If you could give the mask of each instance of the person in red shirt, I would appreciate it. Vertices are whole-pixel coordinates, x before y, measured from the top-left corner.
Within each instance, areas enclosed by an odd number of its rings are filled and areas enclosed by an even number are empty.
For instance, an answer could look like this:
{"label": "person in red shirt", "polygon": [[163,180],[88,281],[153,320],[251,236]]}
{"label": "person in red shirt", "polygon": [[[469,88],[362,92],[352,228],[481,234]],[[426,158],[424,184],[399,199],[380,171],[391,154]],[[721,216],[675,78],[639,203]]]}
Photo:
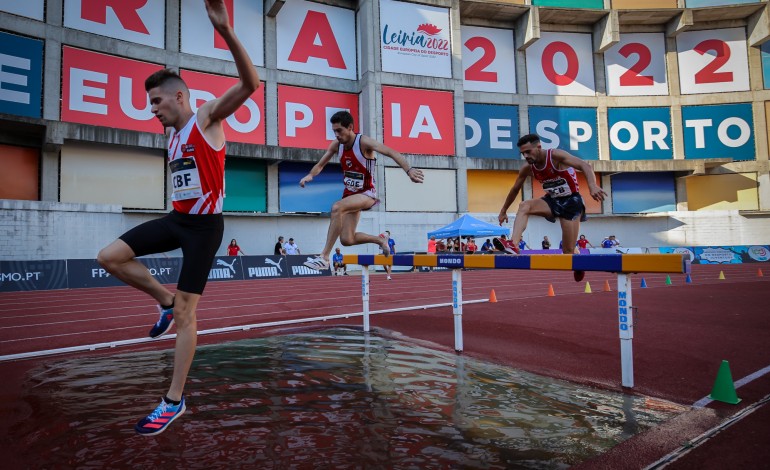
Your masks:
{"label": "person in red shirt", "polygon": [[361,211],[369,210],[378,203],[374,173],[376,161],[375,152],[388,156],[396,162],[405,172],[413,183],[422,183],[424,178],[421,170],[410,166],[404,157],[397,151],[367,136],[354,132],[353,116],[348,111],[337,111],[330,119],[335,137],[319,161],[299,183],[304,188],[306,184],[311,182],[336,155],[339,159],[342,167],[344,188],[342,199],[334,203],[331,209],[331,218],[325,246],[319,256],[304,263],[307,267],[318,270],[329,269],[329,256],[338,238],[343,246],[349,246],[370,243],[379,245],[386,256],[390,254],[388,239],[356,231]]}
{"label": "person in red shirt", "polygon": [[466,249],[468,253],[475,253],[478,249],[477,244],[476,246],[474,238],[470,237],[466,246]]}
{"label": "person in red shirt", "polygon": [[585,249],[589,246],[594,249],[594,247],[586,238],[582,233],[576,243],[577,244],[575,245],[581,249]]}
{"label": "person in red shirt", "polygon": [[[168,133],[168,158],[171,175],[173,211],[164,217],[146,222],[130,230],[99,252],[97,261],[113,276],[153,297],[158,302],[159,318],[148,333],[152,339],[167,333],[176,323],[176,333],[173,374],[168,391],[154,411],[135,425],[134,430],[141,435],[158,435],[186,411],[184,388],[189,370],[195,354],[197,339],[196,309],[207,281],[214,258],[221,245],[224,228],[222,212],[224,185],[225,135],[223,121],[238,110],[260,85],[258,73],[246,50],[235,34],[223,0],[205,0],[205,6],[211,24],[230,50],[239,75],[238,82],[218,97],[202,104],[193,112],[189,87],[175,71],[168,69],[158,70],[144,81],[152,112]],[[170,251],[181,247],[184,259],[175,295],[162,285],[136,257]]]}
{"label": "person in red shirt", "polygon": [[[597,201],[603,201],[606,194],[596,183],[596,177],[591,166],[587,162],[560,149],[543,150],[539,135],[529,134],[520,138],[517,145],[526,162],[520,170],[518,176],[504,202],[498,217],[500,225],[508,221],[507,211],[516,198],[527,178],[531,176],[541,183],[546,194],[543,198],[524,201],[519,204],[513,227],[512,239],[517,240],[522,236],[531,215],[541,216],[552,223],[559,219],[562,231],[563,253],[573,254],[580,227],[580,222],[586,220],[584,203],[579,191],[577,176],[575,170],[582,171],[585,175],[590,196]],[[574,271],[575,281],[581,281],[585,275],[585,271]]]}
{"label": "person in red shirt", "polygon": [[227,250],[228,256],[237,256],[239,252],[243,255],[245,255],[245,254],[238,245],[236,239],[232,239],[229,245],[228,244]]}
{"label": "person in red shirt", "polygon": [[437,250],[437,244],[435,236],[431,236],[428,242],[428,244],[427,253],[431,253],[435,254]]}

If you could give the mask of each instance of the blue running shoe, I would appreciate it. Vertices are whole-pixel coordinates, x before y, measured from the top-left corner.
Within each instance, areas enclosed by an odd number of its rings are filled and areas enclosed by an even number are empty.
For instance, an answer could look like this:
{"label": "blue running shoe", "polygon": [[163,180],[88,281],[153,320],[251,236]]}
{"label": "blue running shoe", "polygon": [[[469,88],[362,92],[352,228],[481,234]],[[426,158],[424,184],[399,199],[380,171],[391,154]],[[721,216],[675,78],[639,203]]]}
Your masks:
{"label": "blue running shoe", "polygon": [[151,414],[141,420],[135,425],[135,429],[138,434],[146,436],[153,436],[162,433],[172,422],[186,411],[184,396],[182,397],[179,405],[174,405],[167,403],[162,399],[160,403]]}
{"label": "blue running shoe", "polygon": [[173,312],[173,308],[164,309],[159,305],[157,305],[160,314],[159,319],[156,324],[154,324],[149,333],[149,337],[153,338],[157,338],[168,332],[172,326],[174,322]]}

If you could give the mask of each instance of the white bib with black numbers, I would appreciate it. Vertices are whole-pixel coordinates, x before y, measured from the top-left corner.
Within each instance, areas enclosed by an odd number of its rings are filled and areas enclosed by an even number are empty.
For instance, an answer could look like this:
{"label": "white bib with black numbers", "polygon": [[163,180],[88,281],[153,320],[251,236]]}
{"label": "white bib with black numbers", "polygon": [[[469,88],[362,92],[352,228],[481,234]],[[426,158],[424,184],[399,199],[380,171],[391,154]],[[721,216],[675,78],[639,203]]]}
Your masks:
{"label": "white bib with black numbers", "polygon": [[568,183],[564,178],[558,178],[558,179],[547,181],[542,184],[544,190],[552,197],[563,197],[572,195],[572,192]]}
{"label": "white bib with black numbers", "polygon": [[364,174],[359,172],[349,171],[344,171],[344,183],[347,188],[352,191],[360,191],[364,186]]}
{"label": "white bib with black numbers", "polygon": [[172,201],[176,201],[199,198],[203,195],[200,178],[194,157],[174,159],[168,163],[171,171],[172,187],[172,193],[171,197]]}

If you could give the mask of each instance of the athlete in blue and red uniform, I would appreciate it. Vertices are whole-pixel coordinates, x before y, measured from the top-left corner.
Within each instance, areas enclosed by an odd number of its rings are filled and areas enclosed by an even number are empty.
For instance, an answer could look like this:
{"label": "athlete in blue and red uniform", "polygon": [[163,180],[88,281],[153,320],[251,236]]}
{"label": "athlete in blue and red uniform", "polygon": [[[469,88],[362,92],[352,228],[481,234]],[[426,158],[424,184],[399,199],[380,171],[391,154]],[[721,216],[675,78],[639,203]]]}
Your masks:
{"label": "athlete in blue and red uniform", "polygon": [[[107,271],[124,282],[147,293],[159,302],[160,317],[148,334],[155,339],[164,334],[176,323],[176,333],[173,377],[167,393],[152,413],[138,422],[134,428],[141,435],[157,435],[186,410],[183,392],[187,376],[195,353],[197,337],[196,308],[205,286],[214,257],[221,244],[224,224],[223,218],[225,139],[222,121],[235,112],[260,85],[259,76],[246,51],[234,33],[223,0],[206,0],[206,7],[210,21],[229,47],[241,80],[219,97],[201,105],[196,112],[191,109],[189,89],[176,72],[166,69],[154,73],[144,81],[152,112],[169,132],[168,159],[171,173],[173,210],[167,216],[144,223],[130,230],[99,252],[97,260]],[[159,283],[135,257],[182,248],[183,262],[175,295]]]}
{"label": "athlete in blue and red uniform", "polygon": [[355,231],[362,211],[367,210],[378,204],[374,174],[376,161],[375,152],[385,155],[393,159],[406,173],[414,183],[423,183],[423,174],[421,170],[410,166],[404,157],[398,152],[367,136],[355,133],[352,115],[346,111],[338,111],[330,119],[336,139],[330,145],[319,161],[299,183],[302,188],[319,174],[335,155],[340,159],[343,175],[344,188],[342,199],[334,203],[331,209],[331,219],[325,247],[319,256],[304,263],[308,267],[318,270],[329,269],[329,256],[338,237],[343,246],[371,243],[379,245],[386,256],[390,253],[387,240],[377,236]]}
{"label": "athlete in blue and red uniform", "polygon": [[[520,138],[517,144],[522,155],[527,163],[523,165],[514,184],[505,200],[498,218],[501,225],[508,220],[507,211],[516,198],[524,183],[530,175],[541,182],[546,194],[543,198],[520,202],[514,222],[511,240],[518,240],[526,228],[530,214],[541,216],[554,223],[558,217],[562,230],[562,251],[568,254],[574,253],[581,222],[586,220],[585,207],[580,193],[575,168],[585,174],[590,195],[594,200],[603,201],[606,194],[596,183],[596,178],[592,168],[588,163],[560,149],[545,150],[541,147],[540,138],[535,134],[529,134]],[[586,273],[582,271],[574,271],[575,281],[581,281]]]}

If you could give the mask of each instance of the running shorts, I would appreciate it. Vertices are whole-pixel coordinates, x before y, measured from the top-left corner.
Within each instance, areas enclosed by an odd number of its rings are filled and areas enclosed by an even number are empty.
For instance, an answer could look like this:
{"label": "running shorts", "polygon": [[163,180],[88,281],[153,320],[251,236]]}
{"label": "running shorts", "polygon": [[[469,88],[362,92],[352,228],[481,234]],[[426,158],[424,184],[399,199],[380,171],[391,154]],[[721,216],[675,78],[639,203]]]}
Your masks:
{"label": "running shorts", "polygon": [[171,251],[178,248],[182,249],[183,261],[177,287],[181,291],[201,295],[206,285],[214,257],[222,242],[224,227],[223,214],[186,214],[173,211],[164,217],[146,222],[131,229],[119,237],[131,248],[137,257],[151,254]]}
{"label": "running shorts", "polygon": [[548,205],[552,213],[552,217],[546,217],[547,220],[553,223],[557,218],[561,218],[569,220],[574,220],[579,217],[581,222],[587,221],[583,199],[579,193],[574,193],[569,196],[554,198],[547,194],[542,198]]}

